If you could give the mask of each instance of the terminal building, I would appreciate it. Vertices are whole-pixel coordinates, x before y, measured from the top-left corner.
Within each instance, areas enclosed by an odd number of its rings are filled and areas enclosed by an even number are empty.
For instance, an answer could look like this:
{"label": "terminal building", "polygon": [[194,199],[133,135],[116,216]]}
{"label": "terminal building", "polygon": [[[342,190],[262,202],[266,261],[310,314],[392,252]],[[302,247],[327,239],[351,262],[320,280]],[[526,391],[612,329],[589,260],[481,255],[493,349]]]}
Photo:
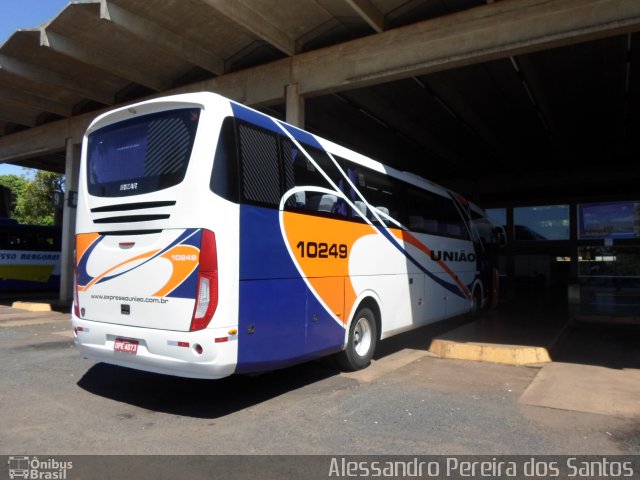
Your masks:
{"label": "terminal building", "polygon": [[457,191],[484,208],[493,219],[505,226],[509,242],[500,256],[501,297],[505,301],[516,301],[521,293],[572,302],[588,314],[639,316],[640,304],[640,2],[625,0],[571,0],[552,2],[541,0],[234,0],[170,0],[141,2],[134,0],[82,0],[71,3],[45,25],[17,30],[0,48],[0,162],[63,173],[67,188],[63,205],[60,301],[72,300],[75,206],[70,199],[77,190],[81,143],[85,129],[95,117],[106,110],[156,96],[197,91],[216,92],[402,170],[412,172]]}

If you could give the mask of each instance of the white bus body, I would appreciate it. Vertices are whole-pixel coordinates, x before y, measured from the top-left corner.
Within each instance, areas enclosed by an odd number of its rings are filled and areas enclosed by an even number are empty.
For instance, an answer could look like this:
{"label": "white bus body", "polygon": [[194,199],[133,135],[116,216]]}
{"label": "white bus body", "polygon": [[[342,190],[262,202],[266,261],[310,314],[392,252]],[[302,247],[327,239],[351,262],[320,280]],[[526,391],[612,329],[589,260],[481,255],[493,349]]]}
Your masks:
{"label": "white bus body", "polygon": [[473,221],[475,208],[458,195],[414,175],[403,173],[311,134],[210,92],[153,99],[103,114],[90,125],[83,141],[77,217],[76,290],[72,319],[76,344],[86,358],[148,371],[188,377],[217,378],[239,373],[269,370],[338,352],[347,368],[363,368],[370,362],[377,340],[468,311],[490,301],[495,292],[495,273],[482,252],[482,243]]}

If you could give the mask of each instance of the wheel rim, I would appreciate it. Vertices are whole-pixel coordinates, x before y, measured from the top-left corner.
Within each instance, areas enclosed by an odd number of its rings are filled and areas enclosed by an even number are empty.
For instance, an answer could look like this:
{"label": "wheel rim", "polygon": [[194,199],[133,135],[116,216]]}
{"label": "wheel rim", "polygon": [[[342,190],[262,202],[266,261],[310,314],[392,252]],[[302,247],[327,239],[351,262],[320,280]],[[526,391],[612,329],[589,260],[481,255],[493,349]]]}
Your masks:
{"label": "wheel rim", "polygon": [[362,317],[357,322],[353,334],[353,344],[355,352],[362,357],[367,354],[371,346],[372,339],[371,326],[367,318]]}

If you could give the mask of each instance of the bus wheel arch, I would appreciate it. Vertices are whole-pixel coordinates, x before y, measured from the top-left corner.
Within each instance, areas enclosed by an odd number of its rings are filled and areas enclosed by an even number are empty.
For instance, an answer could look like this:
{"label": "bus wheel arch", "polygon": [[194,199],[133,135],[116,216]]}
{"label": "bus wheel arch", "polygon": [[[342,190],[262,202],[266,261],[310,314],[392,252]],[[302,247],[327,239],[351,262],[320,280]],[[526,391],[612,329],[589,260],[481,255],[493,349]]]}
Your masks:
{"label": "bus wheel arch", "polygon": [[345,349],[341,352],[337,354],[337,360],[340,366],[348,370],[359,370],[367,367],[370,363],[376,349],[377,344],[380,339],[381,325],[380,309],[376,300],[371,297],[365,297],[359,303],[349,324]]}

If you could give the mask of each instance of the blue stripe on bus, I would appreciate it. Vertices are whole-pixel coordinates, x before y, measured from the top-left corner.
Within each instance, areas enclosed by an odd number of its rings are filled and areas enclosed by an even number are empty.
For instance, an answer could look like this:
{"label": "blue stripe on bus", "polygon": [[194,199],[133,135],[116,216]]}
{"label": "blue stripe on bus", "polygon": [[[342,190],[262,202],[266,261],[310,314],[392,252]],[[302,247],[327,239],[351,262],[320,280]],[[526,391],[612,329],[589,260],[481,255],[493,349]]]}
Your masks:
{"label": "blue stripe on bus", "polygon": [[301,277],[288,252],[279,227],[279,211],[247,205],[241,205],[240,210],[240,257],[239,326],[238,362],[236,372],[251,372],[277,369],[332,353],[341,350],[344,341],[345,331],[330,315],[315,297]]}
{"label": "blue stripe on bus", "polygon": [[235,117],[276,133],[281,134],[282,132],[275,122],[271,117],[262,114],[235,102],[231,102],[232,111]]}
{"label": "blue stripe on bus", "polygon": [[285,134],[279,126],[283,126],[297,141],[318,149],[324,150],[315,137],[311,134],[294,126],[281,122],[276,123],[275,119],[237,103],[231,101],[232,110],[235,117],[260,127],[281,135]]}
{"label": "blue stripe on bus", "polygon": [[280,124],[299,142],[324,151],[324,149],[313,135],[307,132],[288,124],[282,123]]}
{"label": "blue stripe on bus", "polygon": [[466,296],[457,285],[444,281],[435,274],[428,270],[404,249],[403,249],[386,229],[380,226],[376,226],[377,230],[410,261],[432,280],[450,292],[462,298],[466,298]]}
{"label": "blue stripe on bus", "polygon": [[[104,277],[97,282],[97,284],[105,282],[123,275],[131,271],[139,268],[165,253],[175,246],[182,244],[195,246],[196,248],[200,247],[201,230],[199,229],[190,228],[185,230],[182,234],[170,244],[158,252],[141,263],[119,273]],[[190,298],[194,297],[192,291],[186,298]]]}

